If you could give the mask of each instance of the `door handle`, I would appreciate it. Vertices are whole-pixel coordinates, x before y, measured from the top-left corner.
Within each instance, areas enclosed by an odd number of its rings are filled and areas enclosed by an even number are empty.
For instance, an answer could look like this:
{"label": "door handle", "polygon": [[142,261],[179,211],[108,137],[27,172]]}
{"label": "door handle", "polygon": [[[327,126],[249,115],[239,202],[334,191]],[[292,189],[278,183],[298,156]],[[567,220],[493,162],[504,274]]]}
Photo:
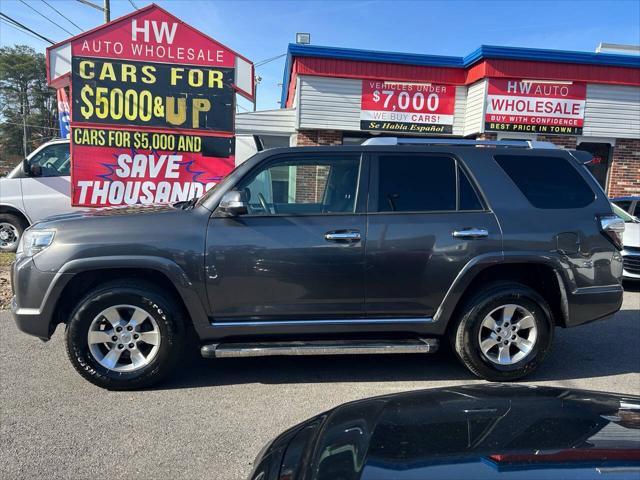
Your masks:
{"label": "door handle", "polygon": [[361,236],[359,230],[338,230],[336,231],[330,231],[325,233],[324,237],[326,241],[339,242],[347,242],[345,243],[353,242],[357,242],[361,240]]}
{"label": "door handle", "polygon": [[475,239],[484,238],[488,237],[489,233],[486,229],[472,228],[467,228],[459,230],[454,230],[451,235],[455,238],[464,239]]}

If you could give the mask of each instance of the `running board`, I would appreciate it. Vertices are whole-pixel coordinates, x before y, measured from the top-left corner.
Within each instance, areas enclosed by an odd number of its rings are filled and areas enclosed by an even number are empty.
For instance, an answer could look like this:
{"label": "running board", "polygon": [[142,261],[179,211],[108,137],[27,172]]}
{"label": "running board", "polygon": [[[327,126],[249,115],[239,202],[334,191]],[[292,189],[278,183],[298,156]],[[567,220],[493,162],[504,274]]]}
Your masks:
{"label": "running board", "polygon": [[432,353],[438,350],[438,339],[419,339],[364,340],[303,341],[243,343],[225,343],[205,345],[201,347],[201,353],[204,358],[211,358],[249,357],[270,356],[327,355],[354,354],[399,354]]}

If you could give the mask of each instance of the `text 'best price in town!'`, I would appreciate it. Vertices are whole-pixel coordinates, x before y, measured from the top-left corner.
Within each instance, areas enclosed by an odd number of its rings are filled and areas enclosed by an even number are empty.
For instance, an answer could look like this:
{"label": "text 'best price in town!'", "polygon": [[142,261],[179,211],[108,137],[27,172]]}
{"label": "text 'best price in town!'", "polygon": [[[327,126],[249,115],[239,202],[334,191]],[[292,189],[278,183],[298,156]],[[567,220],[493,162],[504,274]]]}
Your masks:
{"label": "text 'best price in town!'", "polygon": [[529,81],[505,79],[490,79],[488,84],[485,124],[485,129],[493,131],[503,131],[558,134],[581,134],[584,121],[584,114],[586,98],[586,84],[579,82],[564,83],[549,81]]}

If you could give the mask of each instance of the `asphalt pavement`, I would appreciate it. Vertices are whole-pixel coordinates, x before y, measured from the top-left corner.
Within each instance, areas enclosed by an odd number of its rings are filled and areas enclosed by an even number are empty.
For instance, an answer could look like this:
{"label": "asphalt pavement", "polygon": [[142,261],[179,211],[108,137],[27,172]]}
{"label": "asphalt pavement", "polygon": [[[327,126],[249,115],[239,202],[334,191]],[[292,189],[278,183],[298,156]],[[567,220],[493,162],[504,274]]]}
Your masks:
{"label": "asphalt pavement", "polygon": [[[229,480],[246,478],[256,454],[267,441],[285,429],[311,416],[347,401],[393,392],[483,382],[471,376],[447,351],[431,355],[398,355],[311,357],[278,357],[210,360],[197,359],[184,365],[171,380],[152,390],[133,392],[107,392],[85,381],[74,371],[66,356],[61,328],[47,344],[18,332],[7,311],[0,313],[0,478],[71,478],[202,479]],[[637,286],[626,293],[623,308],[613,319],[557,332],[554,349],[541,368],[524,383],[640,394],[640,294]]]}

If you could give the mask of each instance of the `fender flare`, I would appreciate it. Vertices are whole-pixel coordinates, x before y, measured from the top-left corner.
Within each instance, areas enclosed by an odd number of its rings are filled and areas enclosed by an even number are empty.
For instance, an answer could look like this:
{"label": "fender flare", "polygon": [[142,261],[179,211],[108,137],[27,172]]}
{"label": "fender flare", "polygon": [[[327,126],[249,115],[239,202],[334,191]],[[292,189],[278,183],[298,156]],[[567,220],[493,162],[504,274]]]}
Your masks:
{"label": "fender flare", "polygon": [[[76,275],[88,271],[118,269],[143,269],[156,271],[162,274],[172,282],[191,319],[192,323],[197,330],[210,326],[208,316],[197,287],[183,269],[174,261],[165,257],[151,256],[122,255],[118,256],[93,257],[77,259],[65,263],[57,273],[55,280],[65,278],[64,284],[55,289],[60,294],[70,279]],[[47,294],[48,298],[54,288],[53,283]]]}
{"label": "fender flare", "polygon": [[551,268],[555,274],[560,289],[561,307],[564,323],[569,319],[569,304],[567,290],[567,286],[573,283],[569,276],[570,270],[564,266],[559,255],[548,252],[523,251],[524,252],[491,252],[476,257],[469,261],[458,274],[437,310],[434,316],[434,321],[442,324],[442,333],[444,333],[451,317],[470,284],[480,273],[493,266],[508,264],[520,264],[543,265]]}

